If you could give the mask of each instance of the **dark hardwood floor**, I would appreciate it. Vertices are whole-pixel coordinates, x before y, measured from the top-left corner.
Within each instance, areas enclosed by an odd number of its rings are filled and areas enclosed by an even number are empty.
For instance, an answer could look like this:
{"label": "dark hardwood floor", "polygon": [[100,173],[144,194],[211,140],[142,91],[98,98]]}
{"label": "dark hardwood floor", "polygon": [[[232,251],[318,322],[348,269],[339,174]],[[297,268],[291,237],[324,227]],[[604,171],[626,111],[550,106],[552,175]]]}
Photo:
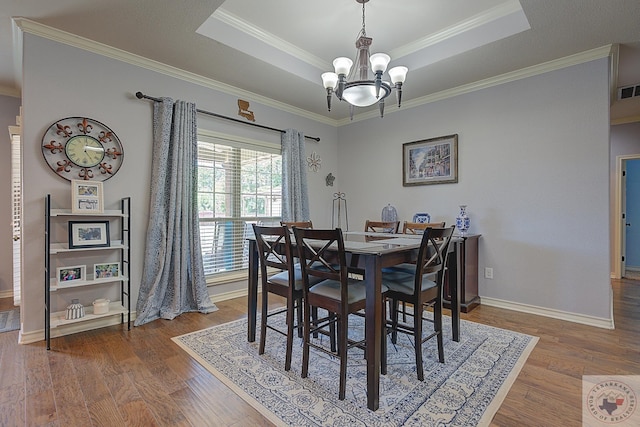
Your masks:
{"label": "dark hardwood floor", "polygon": [[[18,331],[0,333],[0,426],[268,426],[273,425],[173,343],[171,337],[246,317],[246,297],[217,303],[220,310],[208,315],[187,313],[172,321],[159,320],[127,332],[121,325],[52,339],[52,351],[46,351],[44,341],[27,345],[17,345]],[[607,330],[485,306],[481,306],[462,317],[469,320],[534,335],[540,339],[491,424],[497,426],[581,426],[581,375],[640,375],[640,281],[614,280],[613,285],[616,330]],[[0,300],[0,310],[11,308],[11,300]]]}

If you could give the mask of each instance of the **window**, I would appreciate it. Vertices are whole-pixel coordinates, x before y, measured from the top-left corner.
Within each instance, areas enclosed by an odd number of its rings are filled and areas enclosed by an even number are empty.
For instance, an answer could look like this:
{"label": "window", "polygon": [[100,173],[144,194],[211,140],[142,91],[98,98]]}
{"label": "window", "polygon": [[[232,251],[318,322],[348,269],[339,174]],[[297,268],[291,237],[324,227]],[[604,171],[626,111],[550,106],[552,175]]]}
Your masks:
{"label": "window", "polygon": [[199,136],[198,149],[198,206],[201,244],[205,274],[211,279],[222,279],[235,271],[246,269],[248,265],[248,246],[245,238],[252,233],[252,223],[268,224],[279,223],[281,216],[282,159],[279,146],[220,137],[210,133],[206,135],[201,132]]}

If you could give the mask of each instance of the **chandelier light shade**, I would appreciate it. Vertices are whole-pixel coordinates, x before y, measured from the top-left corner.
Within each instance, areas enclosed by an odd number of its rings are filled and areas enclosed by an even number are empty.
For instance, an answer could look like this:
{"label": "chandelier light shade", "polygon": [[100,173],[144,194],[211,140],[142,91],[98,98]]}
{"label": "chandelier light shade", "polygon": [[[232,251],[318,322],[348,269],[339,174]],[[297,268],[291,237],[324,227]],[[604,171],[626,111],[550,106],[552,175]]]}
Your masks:
{"label": "chandelier light shade", "polygon": [[327,72],[322,74],[323,85],[326,90],[328,110],[331,111],[331,100],[334,93],[340,101],[344,101],[350,104],[351,119],[353,116],[353,107],[367,107],[378,103],[381,118],[384,114],[384,101],[395,88],[399,108],[401,106],[402,86],[405,81],[408,68],[403,66],[394,67],[387,72],[391,82],[383,80],[383,76],[391,60],[390,56],[384,53],[376,53],[370,56],[369,49],[373,39],[366,36],[365,21],[365,4],[370,0],[355,0],[362,5],[362,28],[358,35],[356,42],[357,54],[355,64],[351,59],[344,57],[338,57],[333,62],[334,72]]}

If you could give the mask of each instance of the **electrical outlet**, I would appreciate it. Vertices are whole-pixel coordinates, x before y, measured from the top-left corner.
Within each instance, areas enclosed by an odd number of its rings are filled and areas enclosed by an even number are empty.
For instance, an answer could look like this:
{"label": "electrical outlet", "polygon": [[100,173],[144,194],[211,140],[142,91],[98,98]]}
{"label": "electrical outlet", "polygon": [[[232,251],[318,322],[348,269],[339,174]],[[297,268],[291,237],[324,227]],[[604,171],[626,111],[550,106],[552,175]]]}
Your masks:
{"label": "electrical outlet", "polygon": [[487,267],[485,267],[484,271],[484,275],[486,279],[493,279],[493,268]]}

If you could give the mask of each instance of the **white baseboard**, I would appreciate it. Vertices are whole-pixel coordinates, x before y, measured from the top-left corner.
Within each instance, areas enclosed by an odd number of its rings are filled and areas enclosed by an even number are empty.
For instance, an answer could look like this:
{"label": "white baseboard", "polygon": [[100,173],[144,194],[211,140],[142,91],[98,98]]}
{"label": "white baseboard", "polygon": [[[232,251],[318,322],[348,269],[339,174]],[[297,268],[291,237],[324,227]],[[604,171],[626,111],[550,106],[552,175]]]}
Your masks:
{"label": "white baseboard", "polygon": [[[77,333],[120,324],[120,316],[116,315],[112,316],[76,323],[51,329],[51,338],[54,338]],[[45,333],[44,328],[40,330],[32,331],[25,334],[21,331],[18,339],[19,344],[28,344],[45,340]],[[131,325],[133,328],[133,322],[136,316],[134,310],[131,313]],[[121,324],[126,328],[126,323]]]}
{"label": "white baseboard", "polygon": [[562,311],[509,301],[482,296],[481,299],[481,304],[494,307],[532,314],[553,318],[605,329],[614,329],[614,323],[613,318],[609,319]]}
{"label": "white baseboard", "polygon": [[247,296],[248,292],[246,286],[241,289],[236,290],[228,292],[218,294],[210,295],[210,298],[213,303],[224,301],[231,299]]}

